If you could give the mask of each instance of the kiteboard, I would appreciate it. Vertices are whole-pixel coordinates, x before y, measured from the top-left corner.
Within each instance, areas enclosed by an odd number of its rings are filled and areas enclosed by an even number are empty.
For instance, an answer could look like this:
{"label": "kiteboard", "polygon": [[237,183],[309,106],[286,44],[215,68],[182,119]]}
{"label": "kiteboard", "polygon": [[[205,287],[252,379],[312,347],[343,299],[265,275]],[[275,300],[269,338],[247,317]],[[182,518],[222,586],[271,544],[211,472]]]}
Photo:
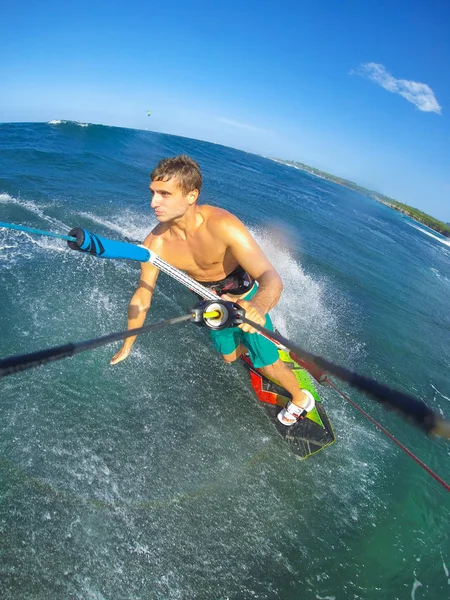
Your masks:
{"label": "kiteboard", "polygon": [[268,416],[278,432],[298,459],[304,459],[330,445],[335,441],[335,436],[326,411],[308,372],[298,364],[287,350],[278,348],[280,359],[291,368],[297,379],[300,388],[310,391],[316,401],[316,405],[314,409],[292,426],[286,426],[280,423],[277,418],[278,414],[291,398],[291,394],[277,383],[267,378],[256,370],[247,354],[242,355],[241,357],[250,374],[250,381],[258,399],[263,405]]}

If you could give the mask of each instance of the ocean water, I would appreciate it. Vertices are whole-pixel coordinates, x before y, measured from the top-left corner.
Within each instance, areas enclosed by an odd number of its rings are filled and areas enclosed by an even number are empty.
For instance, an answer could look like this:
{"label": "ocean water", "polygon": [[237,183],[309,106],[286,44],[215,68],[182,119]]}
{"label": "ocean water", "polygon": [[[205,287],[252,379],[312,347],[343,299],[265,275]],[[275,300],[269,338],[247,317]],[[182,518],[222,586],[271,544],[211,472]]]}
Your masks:
{"label": "ocean water", "polygon": [[[113,367],[109,363],[118,343],[0,380],[0,598],[5,599],[301,599],[439,599],[450,598],[450,494],[350,405],[328,388],[320,389],[337,437],[336,443],[305,462],[295,461],[256,401],[243,365],[225,365],[212,347],[207,332],[186,323],[139,337],[128,360]],[[269,159],[222,146],[168,135],[96,125],[58,122],[0,124],[0,220],[64,234],[77,225],[113,239],[142,239],[156,223],[149,205],[149,173],[160,158],[184,152],[199,161],[205,178],[201,202],[222,206],[241,217],[282,276],[285,286],[282,298],[272,314],[280,332],[308,350],[424,399],[435,411],[450,418],[450,242],[438,234],[360,194]],[[69,250],[63,241],[0,228],[0,358],[85,339],[125,328],[128,303],[138,281],[139,265],[130,262],[104,261]],[[443,478],[450,481],[450,443],[430,437],[343,384],[342,388]],[[188,291],[161,274],[147,323],[182,314],[196,301]]]}

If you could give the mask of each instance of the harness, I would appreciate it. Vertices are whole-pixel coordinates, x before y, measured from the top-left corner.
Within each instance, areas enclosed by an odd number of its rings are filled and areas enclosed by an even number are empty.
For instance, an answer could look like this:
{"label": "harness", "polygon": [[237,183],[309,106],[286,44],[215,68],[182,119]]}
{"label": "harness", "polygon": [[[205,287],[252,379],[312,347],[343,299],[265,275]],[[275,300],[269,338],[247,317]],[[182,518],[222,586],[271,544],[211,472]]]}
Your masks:
{"label": "harness", "polygon": [[239,264],[234,270],[223,279],[218,281],[206,282],[201,281],[200,283],[204,286],[215,292],[220,296],[223,294],[242,295],[252,289],[255,283],[255,281]]}

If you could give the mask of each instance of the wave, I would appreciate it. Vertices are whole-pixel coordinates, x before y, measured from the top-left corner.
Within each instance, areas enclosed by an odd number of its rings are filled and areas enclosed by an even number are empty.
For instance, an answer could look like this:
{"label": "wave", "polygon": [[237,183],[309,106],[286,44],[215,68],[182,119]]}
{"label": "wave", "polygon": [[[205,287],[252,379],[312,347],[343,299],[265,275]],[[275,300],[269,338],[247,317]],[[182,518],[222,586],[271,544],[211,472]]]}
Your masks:
{"label": "wave", "polygon": [[444,275],[437,269],[433,267],[432,266],[431,270],[436,277],[440,280],[442,281],[449,282],[450,284],[450,279]]}
{"label": "wave", "polygon": [[156,226],[157,222],[153,217],[150,222],[150,216],[148,224],[143,224],[143,220],[142,215],[130,210],[122,210],[119,215],[114,215],[113,220],[108,219],[89,212],[79,212],[78,215],[94,223],[102,226],[111,231],[119,234],[124,238],[130,238],[137,239],[143,242],[151,230]]}
{"label": "wave", "polygon": [[358,364],[365,354],[364,345],[353,339],[349,332],[341,331],[341,322],[346,319],[349,308],[348,301],[325,279],[307,274],[300,262],[290,250],[287,235],[275,229],[270,230],[250,227],[250,232],[282,277],[284,286],[281,298],[271,312],[276,327],[282,334],[293,340],[297,339],[302,347],[306,347],[311,351],[329,355],[331,351],[336,359],[340,355],[345,355],[349,364]]}
{"label": "wave", "polygon": [[436,394],[445,399],[449,401],[450,401],[450,397],[447,396],[442,393],[432,384],[430,384],[432,388],[433,388],[436,393]]}
{"label": "wave", "polygon": [[38,203],[32,200],[25,200],[19,197],[17,198],[6,193],[0,193],[0,203],[14,205],[18,206],[31,214],[40,218],[47,223],[55,227],[62,229],[64,233],[67,231],[68,226],[61,221],[46,214],[43,209],[44,209],[50,206],[54,206],[54,202],[48,204],[40,202]]}
{"label": "wave", "polygon": [[438,237],[440,236],[436,233],[438,232],[432,233],[432,230],[427,230],[412,223],[408,223],[408,225],[434,239],[449,247],[450,247],[450,240],[443,237]]}
{"label": "wave", "polygon": [[0,193],[0,203],[2,203],[6,204],[11,203],[12,200],[13,202],[13,197],[6,193]]}
{"label": "wave", "polygon": [[[0,228],[0,259],[7,268],[15,268],[16,260],[31,260],[36,258],[34,251],[36,247],[45,252],[51,252],[68,253],[67,246],[54,238],[41,237],[23,230],[13,230],[6,228]],[[69,228],[63,221],[44,212],[51,204],[37,203],[32,200],[26,200],[12,196],[3,192],[0,196],[0,203],[11,207],[14,212],[10,213],[9,220],[14,223],[33,227],[58,233],[66,234]],[[52,209],[55,203],[51,203]]]}
{"label": "wave", "polygon": [[46,123],[49,125],[75,125],[81,127],[87,127],[94,124],[90,123],[83,123],[78,121],[66,120],[52,120]]}

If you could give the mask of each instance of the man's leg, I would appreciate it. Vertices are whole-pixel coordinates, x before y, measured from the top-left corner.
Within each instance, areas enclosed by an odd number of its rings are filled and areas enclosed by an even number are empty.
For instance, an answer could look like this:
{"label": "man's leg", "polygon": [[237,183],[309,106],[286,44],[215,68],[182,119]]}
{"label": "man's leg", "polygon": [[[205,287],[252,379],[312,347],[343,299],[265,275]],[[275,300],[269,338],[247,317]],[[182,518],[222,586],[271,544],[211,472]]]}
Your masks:
{"label": "man's leg", "polygon": [[244,354],[247,350],[241,343],[241,331],[237,328],[224,328],[226,329],[216,330],[210,329],[210,334],[213,344],[217,351],[221,353],[226,363],[232,363],[240,357],[243,352]]}
{"label": "man's leg", "polygon": [[276,362],[270,365],[263,367],[257,369],[260,373],[271,379],[274,379],[292,395],[292,402],[301,408],[310,402],[309,396],[305,394],[303,390],[299,388],[298,382],[293,371],[279,358]]}
{"label": "man's leg", "polygon": [[228,354],[222,354],[223,358],[226,363],[231,363],[238,359],[243,353],[247,352],[247,350],[241,343],[235,350]]}
{"label": "man's leg", "polygon": [[[279,357],[278,351],[275,345],[264,337],[256,334],[251,334],[245,333],[243,336],[243,342],[249,350],[250,357],[254,366],[259,372],[267,377],[276,381],[290,393],[292,397],[292,402],[288,402],[286,406],[277,416],[278,420],[285,425],[289,426],[296,422],[302,415],[303,409],[308,412],[314,408],[315,404],[314,398],[308,390],[300,389],[294,373]],[[266,315],[266,328],[273,330],[273,326],[269,315]]]}
{"label": "man's leg", "polygon": [[[296,378],[292,371],[279,357],[278,351],[275,345],[264,337],[257,334],[242,333],[239,328],[227,328],[222,330],[210,330],[213,343],[216,348],[222,355],[226,363],[232,363],[248,350],[254,367],[264,375],[279,382],[292,396],[292,403],[300,408],[309,405],[308,411],[314,406],[314,400],[309,392],[300,389]],[[273,326],[269,315],[266,315],[266,326],[273,331]]]}

